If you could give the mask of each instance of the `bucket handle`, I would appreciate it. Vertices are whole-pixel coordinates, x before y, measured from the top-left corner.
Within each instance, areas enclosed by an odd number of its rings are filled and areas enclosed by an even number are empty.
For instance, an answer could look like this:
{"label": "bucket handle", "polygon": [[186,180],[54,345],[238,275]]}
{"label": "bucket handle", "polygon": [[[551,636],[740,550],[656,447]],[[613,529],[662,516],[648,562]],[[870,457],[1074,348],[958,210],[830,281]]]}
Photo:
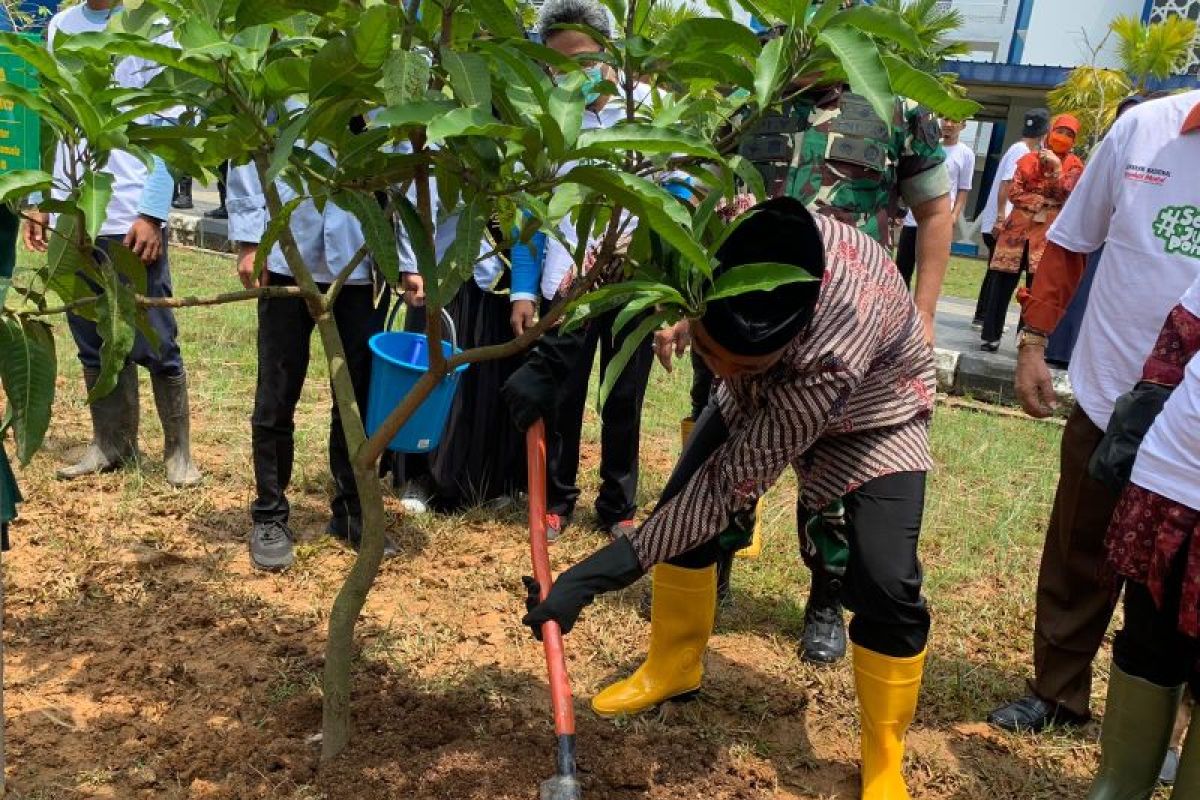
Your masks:
{"label": "bucket handle", "polygon": [[[456,326],[453,319],[444,306],[440,309],[443,320],[447,326],[451,337],[452,352],[458,350]],[[391,331],[400,308],[405,305],[403,301],[398,301],[392,307],[386,321],[384,330]]]}

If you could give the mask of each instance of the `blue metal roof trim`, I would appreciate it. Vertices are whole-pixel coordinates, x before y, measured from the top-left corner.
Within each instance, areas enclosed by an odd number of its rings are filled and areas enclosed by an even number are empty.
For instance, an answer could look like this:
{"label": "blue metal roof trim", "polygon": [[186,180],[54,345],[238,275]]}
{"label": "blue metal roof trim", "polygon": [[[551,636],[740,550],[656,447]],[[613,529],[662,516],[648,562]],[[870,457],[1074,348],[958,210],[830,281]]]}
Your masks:
{"label": "blue metal roof trim", "polygon": [[[1072,69],[1067,67],[1042,65],[1025,65],[955,60],[950,60],[942,63],[943,70],[957,74],[961,83],[966,85],[977,84],[996,84],[1050,89],[1063,82]],[[1151,91],[1200,88],[1200,80],[1194,75],[1175,75],[1163,81],[1152,80],[1149,87]]]}

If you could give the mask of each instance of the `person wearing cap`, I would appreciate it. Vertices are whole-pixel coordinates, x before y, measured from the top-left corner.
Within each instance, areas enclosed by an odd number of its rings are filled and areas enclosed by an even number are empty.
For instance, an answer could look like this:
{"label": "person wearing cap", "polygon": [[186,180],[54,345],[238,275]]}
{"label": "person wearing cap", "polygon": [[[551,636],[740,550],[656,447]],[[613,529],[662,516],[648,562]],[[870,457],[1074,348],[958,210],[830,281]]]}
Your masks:
{"label": "person wearing cap", "polygon": [[1108,426],[1118,398],[1135,386],[1166,317],[1200,272],[1200,186],[1194,178],[1195,165],[1200,162],[1200,90],[1145,102],[1123,114],[1091,155],[1089,166],[1050,231],[1038,278],[1030,291],[1020,293],[1025,330],[1019,335],[1015,387],[1025,412],[1039,418],[1053,414],[1057,405],[1052,379],[1044,358],[1047,335],[1054,330],[1077,290],[1088,254],[1105,245],[1069,370],[1076,402],[1063,430],[1059,478],[1039,568],[1033,637],[1034,673],[1025,695],[992,712],[989,722],[1009,731],[1038,731],[1050,725],[1080,725],[1090,718],[1092,666],[1111,621],[1115,598],[1105,576],[1104,538],[1120,494],[1089,474],[1089,464]]}
{"label": "person wearing cap", "polygon": [[[537,582],[525,579],[530,593],[524,622],[539,636],[542,624],[552,619],[569,633],[581,612],[599,594],[624,588],[652,569],[653,603],[649,653],[634,675],[602,690],[591,705],[604,718],[640,712],[701,688],[703,656],[715,617],[716,563],[747,540],[756,502],[790,465],[799,474],[804,505],[814,513],[838,497],[845,497],[849,558],[843,596],[854,614],[849,627],[862,723],[862,797],[871,800],[908,798],[901,770],[904,734],[914,715],[931,617],[921,592],[922,572],[917,553],[927,472],[931,467],[929,429],[935,390],[934,361],[917,307],[884,248],[859,230],[808,210],[800,200],[781,196],[756,206],[717,251],[716,278],[743,264],[774,261],[795,266],[801,280],[708,303],[701,317],[692,321],[693,347],[722,380],[697,424],[655,510],[643,523],[561,574],[544,602],[537,602]],[[513,408],[519,426],[532,421],[524,409]]]}
{"label": "person wearing cap", "polygon": [[1006,220],[999,226],[996,245],[989,266],[991,284],[984,308],[981,349],[990,352],[998,351],[1008,307],[1023,271],[1026,275],[1026,285],[1031,285],[1046,246],[1046,234],[1083,172],[1083,162],[1072,152],[1079,129],[1079,121],[1068,113],[1054,118],[1044,148],[1028,153],[1018,161],[1008,199],[1013,207]]}
{"label": "person wearing cap", "polygon": [[[995,250],[999,225],[1007,219],[1009,208],[1009,194],[1018,162],[1024,155],[1041,147],[1042,139],[1049,130],[1050,114],[1045,108],[1035,108],[1025,114],[1021,137],[1006,150],[997,168],[987,202],[979,218],[981,235],[989,251],[989,266]],[[986,272],[980,288],[971,326],[978,331],[982,329],[984,309],[992,282],[991,272]]]}

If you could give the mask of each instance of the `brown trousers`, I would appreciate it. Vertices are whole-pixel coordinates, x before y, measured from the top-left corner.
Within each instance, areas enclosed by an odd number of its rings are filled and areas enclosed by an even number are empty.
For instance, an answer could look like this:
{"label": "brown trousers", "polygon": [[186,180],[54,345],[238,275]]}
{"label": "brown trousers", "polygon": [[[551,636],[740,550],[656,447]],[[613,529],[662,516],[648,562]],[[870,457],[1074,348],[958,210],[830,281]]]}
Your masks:
{"label": "brown trousers", "polygon": [[1037,589],[1034,646],[1035,675],[1030,687],[1034,693],[1048,703],[1059,705],[1078,715],[1089,715],[1093,661],[1101,645],[1115,606],[1112,584],[1103,576],[1106,556],[1105,537],[1119,494],[1089,477],[1088,461],[1104,434],[1077,405],[1068,420],[1062,437],[1060,476],[1041,560]]}

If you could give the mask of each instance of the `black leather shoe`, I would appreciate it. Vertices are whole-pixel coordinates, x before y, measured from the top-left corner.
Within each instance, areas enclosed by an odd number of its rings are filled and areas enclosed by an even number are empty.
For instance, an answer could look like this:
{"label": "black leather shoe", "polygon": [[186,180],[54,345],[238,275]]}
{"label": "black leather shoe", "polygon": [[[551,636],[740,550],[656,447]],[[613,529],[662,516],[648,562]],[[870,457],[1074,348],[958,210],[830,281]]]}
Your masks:
{"label": "black leather shoe", "polygon": [[800,656],[802,660],[817,664],[833,664],[845,657],[847,646],[847,638],[842,606],[839,596],[841,582],[839,578],[823,577],[814,571],[812,586],[805,611],[804,626],[801,635]]}
{"label": "black leather shoe", "polygon": [[[361,544],[361,521],[357,518],[333,517],[327,527],[327,534],[345,543],[357,553]],[[388,559],[398,555],[398,549],[393,541],[385,533],[383,558]]]}
{"label": "black leather shoe", "polygon": [[1010,732],[1019,733],[1023,732],[1036,733],[1052,726],[1071,727],[1079,726],[1087,722],[1089,717],[1075,714],[1060,705],[1054,706],[1033,695],[1027,695],[992,712],[988,717],[988,722],[994,726]]}

